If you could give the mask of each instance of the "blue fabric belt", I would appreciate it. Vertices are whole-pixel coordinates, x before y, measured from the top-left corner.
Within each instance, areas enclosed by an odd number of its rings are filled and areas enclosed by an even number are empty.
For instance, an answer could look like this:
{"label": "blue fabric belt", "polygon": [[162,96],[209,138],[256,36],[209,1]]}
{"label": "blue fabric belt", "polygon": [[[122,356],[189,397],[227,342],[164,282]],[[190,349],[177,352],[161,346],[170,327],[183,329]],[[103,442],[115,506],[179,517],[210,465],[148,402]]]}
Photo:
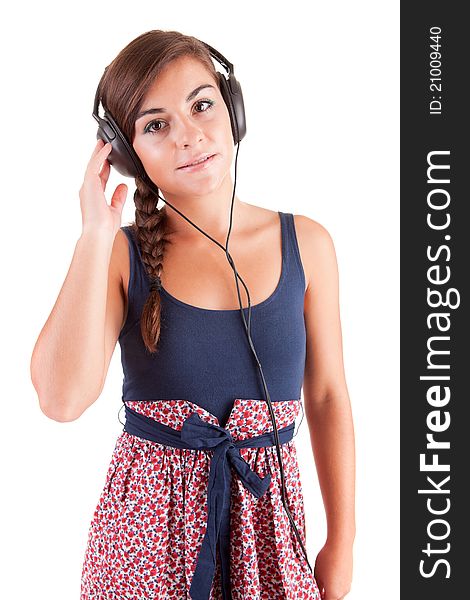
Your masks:
{"label": "blue fabric belt", "polygon": [[[231,465],[235,468],[244,486],[257,498],[261,497],[269,487],[271,480],[270,473],[261,479],[241,456],[238,448],[275,446],[274,431],[240,441],[235,441],[228,430],[217,425],[203,421],[195,411],[184,422],[180,432],[137,412],[125,405],[126,422],[123,430],[133,435],[162,444],[177,448],[208,450],[214,451],[210,467],[207,496],[207,526],[189,592],[190,596],[193,600],[209,600],[216,564],[216,544],[219,543],[219,550],[223,596],[223,600],[231,600],[230,571],[230,501]],[[281,445],[293,439],[295,422],[277,431]]]}

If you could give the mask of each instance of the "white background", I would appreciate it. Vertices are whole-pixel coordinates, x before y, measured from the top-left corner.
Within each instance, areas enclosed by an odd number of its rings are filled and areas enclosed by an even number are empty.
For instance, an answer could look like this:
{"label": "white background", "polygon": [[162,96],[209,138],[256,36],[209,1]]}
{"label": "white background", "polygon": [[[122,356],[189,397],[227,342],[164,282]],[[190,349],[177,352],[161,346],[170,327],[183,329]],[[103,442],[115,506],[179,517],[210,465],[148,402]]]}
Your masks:
{"label": "white background", "polygon": [[[340,276],[340,294],[345,366],[355,425],[357,460],[357,533],[354,548],[354,578],[348,600],[394,600],[399,597],[399,123],[399,2],[252,2],[127,2],[105,0],[75,4],[46,1],[9,4],[1,38],[3,92],[2,97],[3,186],[1,251],[3,327],[2,346],[2,550],[2,596],[11,600],[33,598],[56,600],[79,599],[80,577],[88,530],[116,440],[122,429],[117,413],[121,405],[122,369],[117,344],[103,394],[76,422],[56,423],[42,414],[29,372],[32,349],[59,293],[82,228],[78,193],[87,163],[95,145],[97,125],[91,115],[95,90],[104,68],[129,41],[150,29],[175,29],[208,42],[234,63],[235,73],[242,86],[247,114],[247,134],[239,148],[236,192],[242,201],[313,218],[326,227],[335,242]],[[306,507],[308,556],[311,566],[325,539],[325,518],[305,417],[296,440]],[[122,178],[112,169],[106,196],[123,180],[129,187],[122,223],[134,220],[133,180]]]}

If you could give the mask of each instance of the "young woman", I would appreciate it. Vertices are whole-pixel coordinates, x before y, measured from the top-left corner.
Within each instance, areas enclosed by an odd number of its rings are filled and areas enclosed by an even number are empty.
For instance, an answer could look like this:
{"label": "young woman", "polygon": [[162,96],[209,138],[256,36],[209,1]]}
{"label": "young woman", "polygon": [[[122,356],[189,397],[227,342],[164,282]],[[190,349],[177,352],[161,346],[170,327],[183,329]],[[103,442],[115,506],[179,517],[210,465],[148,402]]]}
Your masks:
{"label": "young woman", "polygon": [[[104,193],[110,170],[111,144],[97,143],[87,167],[80,193],[83,227],[67,278],[33,353],[32,376],[44,414],[58,421],[76,420],[100,395],[117,341],[120,345],[124,374],[123,393],[126,415],[142,428],[142,436],[123,430],[117,441],[102,492],[90,527],[81,580],[81,600],[110,598],[284,600],[342,600],[350,589],[355,528],[354,505],[355,466],[353,424],[343,365],[336,257],[332,240],[325,227],[305,216],[265,209],[234,197],[230,170],[234,153],[234,138],[230,116],[209,51],[201,41],[174,31],[150,31],[130,42],[107,68],[100,83],[101,100],[135,150],[147,174],[167,201],[224,247],[231,209],[230,255],[249,291],[252,312],[251,335],[268,388],[279,435],[288,435],[299,412],[303,385],[305,411],[327,519],[327,540],[316,558],[314,573],[306,559],[304,507],[295,444],[291,438],[279,445],[285,477],[286,503],[302,541],[296,536],[283,501],[282,481],[269,408],[244,328],[234,278],[226,253],[169,206],[157,207],[158,197],[142,178],[136,177],[135,223],[120,226],[128,186],[118,185],[108,206]],[[249,300],[240,287],[245,317]],[[272,441],[257,446],[253,440],[267,437]]]}

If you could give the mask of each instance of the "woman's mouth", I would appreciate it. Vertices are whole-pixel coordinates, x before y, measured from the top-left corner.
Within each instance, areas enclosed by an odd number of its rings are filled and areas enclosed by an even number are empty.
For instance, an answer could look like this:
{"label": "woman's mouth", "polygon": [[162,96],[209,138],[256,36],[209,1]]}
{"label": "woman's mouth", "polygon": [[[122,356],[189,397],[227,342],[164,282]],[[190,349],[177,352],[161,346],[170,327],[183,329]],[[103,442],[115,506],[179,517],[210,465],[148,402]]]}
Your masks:
{"label": "woman's mouth", "polygon": [[176,170],[180,170],[188,172],[197,171],[205,169],[212,164],[213,160],[216,155],[214,154],[208,157],[197,162],[183,167],[180,167]]}

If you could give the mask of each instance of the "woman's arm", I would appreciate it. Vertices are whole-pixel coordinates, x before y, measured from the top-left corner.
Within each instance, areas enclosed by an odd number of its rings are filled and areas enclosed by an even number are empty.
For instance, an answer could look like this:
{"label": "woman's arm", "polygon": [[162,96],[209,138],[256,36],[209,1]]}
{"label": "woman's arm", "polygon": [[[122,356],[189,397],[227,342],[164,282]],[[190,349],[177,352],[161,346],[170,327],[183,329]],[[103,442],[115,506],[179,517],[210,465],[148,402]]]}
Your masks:
{"label": "woman's arm", "polygon": [[[50,418],[59,421],[69,421],[78,418],[87,407],[97,399],[102,389],[106,370],[122,323],[124,302],[121,292],[121,276],[119,270],[120,246],[113,238],[113,233],[102,230],[89,230],[81,235],[76,244],[72,262],[56,302],[36,342],[31,359],[31,378],[37,392],[42,411]],[[113,343],[107,343],[112,333]]]}
{"label": "woman's arm", "polygon": [[[303,265],[308,284],[305,295],[304,310],[307,340],[307,349],[303,388],[305,414],[309,428],[312,447],[327,519],[327,534],[326,547],[335,555],[330,559],[352,557],[352,548],[355,536],[355,449],[354,432],[351,408],[344,371],[339,302],[339,282],[336,256],[333,242],[327,230],[318,223],[304,216],[296,216],[296,226]],[[349,591],[347,579],[353,574],[343,571],[339,576],[342,582],[334,581],[331,565],[322,567],[319,574],[332,586],[336,588],[347,587],[343,594]]]}
{"label": "woman's arm", "polygon": [[84,179],[79,191],[80,205],[82,216],[82,234],[76,244],[72,262],[56,302],[40,334],[33,350],[30,366],[31,378],[38,395],[41,409],[51,420],[66,421],[77,419],[86,408],[96,400],[102,390],[107,370],[123,319],[124,305],[121,269],[123,243],[116,243],[126,235],[120,230],[121,216],[127,193],[127,187],[124,183],[117,186],[108,205],[105,194],[106,186],[110,171],[110,164],[107,158],[112,146],[98,140],[86,168]]}

